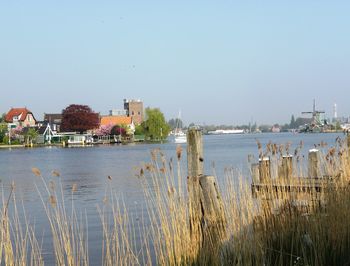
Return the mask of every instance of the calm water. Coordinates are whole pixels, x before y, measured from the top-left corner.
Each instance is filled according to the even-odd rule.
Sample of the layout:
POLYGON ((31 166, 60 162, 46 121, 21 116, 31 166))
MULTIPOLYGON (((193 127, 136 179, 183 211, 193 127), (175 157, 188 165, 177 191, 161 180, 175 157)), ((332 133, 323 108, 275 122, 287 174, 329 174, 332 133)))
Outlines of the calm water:
MULTIPOLYGON (((176 145, 170 141, 163 144, 146 144, 102 146, 79 148, 68 148, 52 147, 28 149, 14 149, 10 150, 0 149, 0 177, 3 189, 2 195, 8 195, 10 184, 15 181, 17 202, 23 201, 24 208, 30 221, 35 224, 41 234, 38 238, 43 240, 43 248, 47 265, 53 263, 51 255, 51 241, 47 224, 47 219, 37 192, 36 184, 40 187, 40 179, 31 172, 32 166, 40 169, 45 179, 57 181, 58 177, 51 177, 51 170, 59 171, 65 197, 70 198, 73 184, 77 184, 77 190, 74 194, 74 202, 76 209, 87 214, 89 235, 89 255, 91 265, 101 265, 101 223, 97 211, 97 205, 102 205, 106 191, 113 190, 119 198, 123 199, 130 212, 136 215, 144 208, 142 188, 138 179, 135 175, 139 170, 142 162, 149 162, 151 158, 150 151, 156 148, 160 148, 168 159, 176 157, 176 145), (108 176, 112 176, 112 180, 108 180, 108 176)), ((300 141, 304 141, 305 151, 324 140, 329 146, 334 145, 337 136, 345 137, 341 134, 261 134, 204 136, 205 173, 213 174, 213 164, 220 184, 224 178, 224 169, 228 167, 235 167, 249 179, 247 156, 252 153, 256 158, 258 153, 256 142, 257 138, 264 145, 270 141, 281 144, 291 143, 294 148, 300 141)), ((186 171, 186 160, 184 156, 182 170, 186 171)), ((182 145, 185 152, 186 145, 182 145)))

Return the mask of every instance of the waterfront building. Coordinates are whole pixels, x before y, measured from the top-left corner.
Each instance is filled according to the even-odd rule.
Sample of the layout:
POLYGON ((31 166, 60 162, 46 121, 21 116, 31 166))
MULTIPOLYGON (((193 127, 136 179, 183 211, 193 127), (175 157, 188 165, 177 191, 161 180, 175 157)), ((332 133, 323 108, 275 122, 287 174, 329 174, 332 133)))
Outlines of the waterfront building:
POLYGON ((124 99, 124 110, 126 111, 126 115, 129 117, 131 117, 133 122, 137 125, 141 124, 143 121, 144 115, 143 106, 143 102, 140 100, 132 100, 124 99))
POLYGON ((130 134, 133 135, 135 130, 135 126, 132 117, 126 116, 101 116, 100 119, 100 127, 112 125, 113 126, 119 125, 120 126, 124 125, 127 129, 130 134))
POLYGON ((54 113, 50 114, 44 113, 44 123, 45 125, 50 124, 51 129, 56 132, 60 132, 60 128, 62 121, 62 114, 60 113, 54 113))
POLYGON ((36 124, 36 120, 32 112, 25 107, 23 108, 11 108, 7 114, 5 116, 5 122, 9 124, 11 128, 12 127, 19 127, 17 126, 26 127, 34 127, 36 124))

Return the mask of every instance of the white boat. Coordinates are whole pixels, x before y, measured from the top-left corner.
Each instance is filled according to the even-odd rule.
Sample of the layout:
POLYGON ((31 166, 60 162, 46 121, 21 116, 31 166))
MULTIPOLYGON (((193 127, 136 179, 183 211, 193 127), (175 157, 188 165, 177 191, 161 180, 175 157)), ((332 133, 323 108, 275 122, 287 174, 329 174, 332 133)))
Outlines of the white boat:
POLYGON ((244 132, 244 130, 238 129, 232 129, 226 130, 222 129, 218 129, 214 131, 209 131, 208 134, 218 135, 225 134, 243 134, 244 132))
POLYGON ((175 143, 186 143, 187 141, 187 137, 185 133, 181 130, 177 130, 179 131, 175 131, 174 135, 175 137, 175 143))
POLYGON ((184 133, 180 127, 179 123, 181 115, 181 112, 179 111, 178 121, 177 122, 176 127, 174 131, 175 141, 175 143, 187 143, 187 137, 186 133, 184 133))
POLYGON ((93 139, 91 135, 84 135, 76 134, 74 135, 70 135, 68 140, 67 142, 68 146, 80 146, 91 145, 93 143, 93 139))

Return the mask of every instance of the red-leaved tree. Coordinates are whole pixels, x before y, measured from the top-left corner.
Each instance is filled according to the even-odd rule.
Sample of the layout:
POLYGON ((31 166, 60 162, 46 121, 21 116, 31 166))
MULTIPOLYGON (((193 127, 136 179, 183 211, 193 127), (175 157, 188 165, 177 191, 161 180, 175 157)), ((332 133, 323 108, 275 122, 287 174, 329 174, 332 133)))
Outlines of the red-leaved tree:
POLYGON ((82 133, 90 129, 94 129, 99 127, 99 117, 98 113, 93 112, 91 108, 87 105, 83 105, 71 104, 62 111, 62 118, 61 131, 76 131, 82 133))

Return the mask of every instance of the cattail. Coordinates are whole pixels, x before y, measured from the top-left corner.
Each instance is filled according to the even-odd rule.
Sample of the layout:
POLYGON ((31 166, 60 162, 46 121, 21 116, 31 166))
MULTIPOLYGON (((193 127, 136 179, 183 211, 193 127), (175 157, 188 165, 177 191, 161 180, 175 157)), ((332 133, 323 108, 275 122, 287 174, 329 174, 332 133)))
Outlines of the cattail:
POLYGON ((50 203, 53 208, 55 208, 57 204, 57 201, 55 196, 54 195, 50 195, 49 200, 50 203))
POLYGON ((104 204, 107 204, 108 202, 108 198, 106 197, 104 197, 102 201, 103 201, 104 204))
POLYGON ((330 149, 328 153, 329 153, 329 155, 333 157, 335 154, 336 150, 334 147, 330 149))
POLYGON ((109 175, 106 177, 110 180, 112 180, 112 177, 109 175))
POLYGON ((296 148, 294 152, 294 156, 297 156, 299 152, 298 148, 296 148))
POLYGON ((256 142, 259 150, 260 148, 261 150, 262 146, 259 140, 256 140, 256 142))
POLYGON ((140 175, 141 177, 144 176, 144 171, 142 167, 140 170, 140 175))
POLYGON ((60 174, 57 170, 53 170, 52 172, 52 176, 59 177, 60 175, 60 174))
POLYGON ((167 170, 163 167, 158 170, 162 173, 165 173, 166 171, 167 170))
POLYGON ((275 155, 276 155, 278 148, 276 143, 274 143, 272 147, 272 154, 275 155))
POLYGON ((75 182, 72 186, 72 192, 76 192, 77 190, 77 185, 75 182))
POLYGON ((181 158, 182 153, 182 149, 181 145, 177 145, 176 150, 176 152, 178 160, 182 159, 181 158))
POLYGON ((41 172, 38 168, 34 167, 33 166, 32 171, 34 174, 35 175, 39 177, 41 176, 41 172))
POLYGON ((49 183, 49 186, 52 191, 54 191, 56 186, 54 181, 52 179, 49 183))
POLYGON ((271 153, 271 147, 272 143, 270 140, 269 143, 266 145, 267 149, 267 153, 271 153))

